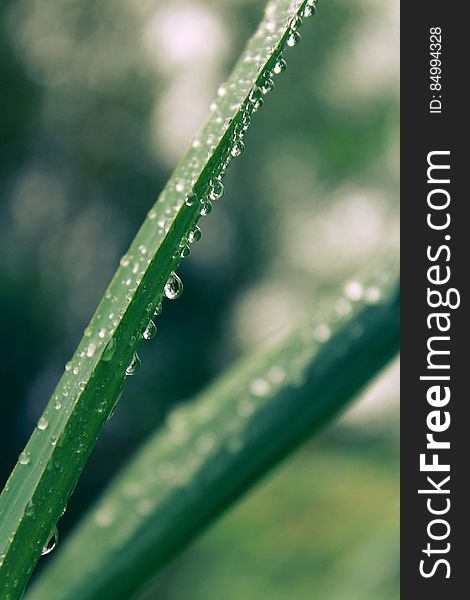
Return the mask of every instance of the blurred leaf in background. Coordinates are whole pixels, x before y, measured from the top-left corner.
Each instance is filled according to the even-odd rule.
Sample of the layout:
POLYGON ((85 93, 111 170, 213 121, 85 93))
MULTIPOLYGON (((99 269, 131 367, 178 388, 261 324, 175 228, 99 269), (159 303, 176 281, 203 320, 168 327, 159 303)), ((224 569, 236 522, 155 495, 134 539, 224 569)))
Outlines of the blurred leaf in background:
MULTIPOLYGON (((0 11, 0 275, 2 418, 0 425, 1 480, 3 484, 133 234, 208 111, 208 105, 263 11, 263 2, 193 0, 166 2, 158 0, 18 0, 3 2, 0 11)), ((182 269, 186 291, 178 305, 166 305, 156 341, 142 349, 143 369, 128 383, 124 398, 99 443, 60 524, 63 537, 124 460, 173 405, 184 402, 238 356, 261 341, 288 328, 344 279, 398 249, 398 3, 323 1, 315 25, 304 30, 301 51, 290 54, 288 70, 247 136, 246 152, 227 174, 225 197, 204 225, 202 240, 182 269)), ((354 600, 348 578, 362 600, 397 598, 397 370, 395 365, 365 404, 284 466, 209 533, 155 584, 161 598, 185 598, 189 587, 193 598, 307 598, 315 587, 319 597, 354 600)))

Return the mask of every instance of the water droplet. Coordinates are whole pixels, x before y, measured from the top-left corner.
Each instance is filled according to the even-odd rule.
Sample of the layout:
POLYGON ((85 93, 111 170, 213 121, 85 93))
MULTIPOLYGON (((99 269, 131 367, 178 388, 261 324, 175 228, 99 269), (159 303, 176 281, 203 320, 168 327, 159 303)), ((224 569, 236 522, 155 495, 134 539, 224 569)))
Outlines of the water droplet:
POLYGON ((87 348, 86 352, 86 356, 89 358, 91 358, 95 353, 96 349, 96 345, 94 342, 90 342, 87 348))
POLYGON ((68 361, 65 366, 65 371, 70 371, 72 367, 72 365, 71 361, 68 361))
POLYGON ((157 304, 155 308, 154 315, 155 316, 157 316, 161 314, 163 309, 162 301, 160 300, 157 304))
POLYGON ((253 112, 255 112, 259 110, 263 106, 264 102, 263 98, 259 98, 252 104, 252 108, 253 112))
POLYGON ((203 203, 200 213, 201 216, 207 216, 212 210, 212 205, 210 201, 208 200, 203 203))
POLYGON ((256 378, 251 384, 250 387, 250 391, 254 396, 263 397, 267 395, 270 391, 270 387, 269 383, 265 380, 260 378, 256 378))
POLYGON ((247 111, 246 110, 243 114, 242 119, 242 129, 243 131, 247 131, 251 123, 251 116, 249 112, 247 111))
POLYGON ((178 179, 175 183, 175 190, 179 193, 181 193, 184 189, 184 180, 180 179, 178 179))
POLYGON ((331 331, 329 326, 326 324, 319 324, 314 330, 314 338, 319 342, 325 342, 329 339, 331 335, 331 331))
POLYGON ((129 264, 130 260, 128 256, 124 254, 120 260, 120 265, 123 267, 127 267, 129 264))
POLYGON ((258 86, 254 86, 250 92, 248 98, 251 103, 254 104, 260 99, 262 95, 262 91, 261 90, 258 86))
POLYGON ((303 12, 303 17, 307 18, 310 17, 315 14, 316 10, 316 2, 314 2, 310 0, 306 5, 303 12))
POLYGON ((189 207, 193 206, 197 201, 197 195, 193 192, 192 192, 186 196, 185 204, 189 207))
POLYGON ((109 507, 105 506, 99 508, 95 513, 94 517, 96 522, 99 527, 107 527, 112 524, 115 518, 114 511, 109 507))
POLYGON ((226 92, 226 86, 223 84, 218 88, 217 93, 218 96, 221 97, 225 96, 226 92))
POLYGON ((55 528, 49 540, 45 546, 43 548, 41 554, 43 556, 48 554, 52 552, 57 545, 59 540, 59 536, 58 533, 57 528, 55 528))
POLYGON ((287 69, 287 64, 285 60, 284 60, 281 56, 275 64, 273 70, 273 72, 277 75, 283 72, 287 69))
POLYGON ((157 332, 157 328, 155 324, 151 319, 143 333, 143 339, 148 340, 150 340, 155 337, 155 336, 157 332))
POLYGON ((195 225, 188 235, 188 242, 192 244, 200 240, 202 233, 200 228, 196 225, 195 225))
POLYGON ((374 304, 380 301, 381 297, 381 292, 379 288, 374 286, 367 288, 365 292, 365 299, 368 303, 373 304, 374 304))
POLYGON ((300 16, 297 15, 293 17, 292 21, 291 19, 290 28, 293 33, 294 32, 302 25, 302 20, 300 16))
POLYGON ((268 373, 268 377, 270 381, 276 384, 279 384, 283 382, 286 376, 286 373, 284 369, 280 366, 274 365, 269 369, 268 373))
POLYGON ((103 328, 101 328, 98 333, 98 335, 100 338, 104 338, 106 333, 106 330, 103 328))
POLYGON ((166 284, 165 283, 164 291, 165 295, 169 300, 173 300, 178 299, 181 295, 183 291, 183 282, 176 273, 172 272, 166 284))
POLYGON ((188 245, 181 247, 180 256, 181 258, 185 258, 189 256, 191 251, 189 246, 188 245))
POLYGON ((39 421, 38 419, 37 428, 40 430, 46 430, 48 426, 48 422, 44 417, 40 417, 39 421))
POLYGON ((224 192, 224 187, 222 183, 219 179, 213 179, 210 184, 209 195, 210 200, 215 201, 219 199, 223 196, 224 192))
POLYGON ((301 39, 300 33, 297 31, 292 31, 290 35, 288 36, 287 40, 287 44, 289 47, 293 47, 299 43, 301 39))
POLYGON ((341 298, 337 301, 335 309, 336 307, 336 310, 337 314, 341 316, 345 316, 349 314, 351 312, 352 308, 351 304, 349 300, 345 298, 341 298))
POLYGON ((19 455, 18 461, 20 464, 25 465, 29 464, 30 460, 29 454, 24 451, 19 455))
POLYGON ((140 369, 141 365, 141 361, 137 353, 135 353, 131 361, 126 369, 126 375, 129 376, 135 375, 140 369))
POLYGON ((356 281, 352 281, 347 283, 345 287, 345 293, 348 298, 353 301, 359 301, 363 296, 363 288, 362 284, 356 281))
POLYGON ((268 77, 264 81, 261 87, 261 90, 264 95, 268 93, 273 90, 274 86, 275 85, 273 80, 272 79, 268 77))
POLYGON ((245 146, 242 140, 237 140, 233 145, 230 152, 233 157, 237 157, 241 155, 244 151, 245 150, 245 146))
POLYGON ((114 338, 111 338, 105 348, 101 357, 101 361, 107 362, 111 360, 114 355, 116 348, 116 342, 114 338))

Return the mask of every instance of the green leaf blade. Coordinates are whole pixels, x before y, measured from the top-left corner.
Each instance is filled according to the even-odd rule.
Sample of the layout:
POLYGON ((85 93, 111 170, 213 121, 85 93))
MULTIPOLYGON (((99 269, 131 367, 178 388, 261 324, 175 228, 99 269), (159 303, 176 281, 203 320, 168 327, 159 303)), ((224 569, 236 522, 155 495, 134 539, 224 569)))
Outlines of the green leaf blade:
MULTIPOLYGON (((180 551, 193 537, 306 438, 338 414, 356 392, 372 378, 397 352, 399 341, 399 308, 397 286, 390 282, 381 288, 381 301, 355 301, 351 314, 345 297, 338 300, 328 314, 302 326, 273 349, 263 350, 242 361, 192 402, 170 414, 165 430, 153 435, 111 485, 31 591, 29 600, 89 600, 97 598, 127 598, 180 551)), ((377 286, 372 286, 369 298, 376 297, 377 286)))
POLYGON ((125 382, 126 370, 142 341, 142 335, 162 297, 166 283, 181 261, 182 244, 201 215, 201 202, 188 206, 185 202, 186 196, 194 190, 199 200, 206 197, 212 180, 225 169, 235 134, 239 130, 247 107, 251 110, 250 93, 256 82, 260 83, 274 65, 286 45, 292 19, 303 12, 306 2, 299 0, 275 0, 268 5, 266 16, 235 68, 225 87, 226 93, 220 94, 214 111, 176 170, 138 232, 99 305, 70 363, 70 368, 64 372, 41 418, 41 423, 47 426, 35 429, 24 451, 25 461, 17 464, 0 497, 0 587, 9 599, 19 598, 33 569, 59 518, 100 433, 120 396, 125 382))

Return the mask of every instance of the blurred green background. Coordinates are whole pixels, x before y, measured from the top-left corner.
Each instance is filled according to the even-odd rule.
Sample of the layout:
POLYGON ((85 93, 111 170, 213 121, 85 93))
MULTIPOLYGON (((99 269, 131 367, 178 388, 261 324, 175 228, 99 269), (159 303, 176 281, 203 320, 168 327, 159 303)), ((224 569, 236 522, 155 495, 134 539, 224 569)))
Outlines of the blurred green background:
MULTIPOLYGON (((263 2, 246 0, 79 0, 6 0, 0 6, 0 288, 2 412, 0 423, 0 483, 2 487, 106 286, 139 225, 208 112, 209 103, 262 15, 263 2)), ((297 323, 344 281, 398 251, 398 109, 398 1, 379 3, 368 0, 325 0, 302 32, 303 42, 286 56, 289 65, 248 132, 244 157, 234 162, 227 176, 225 196, 202 226, 204 235, 180 270, 186 289, 180 301, 165 304, 156 339, 141 349, 143 368, 128 382, 122 401, 100 440, 59 525, 62 538, 135 447, 162 422, 171 406, 185 401, 249 348, 297 323)), ((144 597, 171 600, 271 600, 325 598, 336 600, 387 600, 398 597, 398 364, 393 364, 338 423, 279 468, 150 586, 144 597)))

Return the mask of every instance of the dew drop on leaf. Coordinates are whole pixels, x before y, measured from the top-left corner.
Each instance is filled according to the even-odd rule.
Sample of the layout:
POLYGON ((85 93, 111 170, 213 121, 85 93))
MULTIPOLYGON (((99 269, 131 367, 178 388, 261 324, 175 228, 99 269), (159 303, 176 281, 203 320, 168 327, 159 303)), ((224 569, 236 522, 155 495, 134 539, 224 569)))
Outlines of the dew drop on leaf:
POLYGON ((260 378, 256 378, 258 379, 253 380, 250 386, 250 392, 255 396, 259 397, 263 397, 267 396, 270 391, 270 387, 269 383, 265 380, 260 378))
POLYGON ((244 152, 245 148, 243 141, 239 140, 233 144, 233 145, 230 152, 233 157, 237 157, 241 155, 244 152))
POLYGON ((316 0, 308 0, 304 9, 303 13, 303 17, 307 18, 315 14, 316 10, 316 0))
POLYGON ((321 342, 319 343, 326 342, 331 336, 331 332, 330 327, 326 324, 319 324, 314 330, 313 334, 316 341, 321 342))
POLYGON ((50 553, 54 550, 58 543, 59 539, 58 531, 56 527, 47 543, 43 548, 41 554, 42 556, 46 555, 50 553))
POLYGON ((140 369, 141 365, 141 361, 137 353, 135 353, 131 361, 126 369, 126 375, 129 376, 135 375, 140 369))
POLYGON ((254 86, 250 92, 248 98, 251 103, 254 104, 261 98, 262 93, 261 89, 257 86, 254 86))
POLYGON ((29 454, 23 451, 19 456, 19 458, 18 460, 20 464, 25 465, 29 464, 30 460, 29 454))
POLYGON ((263 98, 258 98, 253 104, 253 112, 255 112, 261 108, 263 107, 264 102, 263 98))
POLYGON ((48 422, 44 417, 40 417, 37 424, 37 428, 42 431, 46 430, 48 426, 48 422))
POLYGON ((291 31, 294 32, 302 25, 302 20, 300 16, 296 15, 291 21, 290 26, 291 31))
POLYGON ((223 196, 224 192, 224 187, 222 183, 219 179, 213 179, 210 184, 209 195, 210 200, 215 201, 219 199, 223 196))
POLYGON ((288 37, 287 40, 287 44, 289 47, 293 47, 299 43, 301 39, 300 33, 297 31, 292 31, 288 37))
POLYGON ((155 337, 155 336, 157 332, 157 328, 153 320, 150 320, 142 335, 143 339, 148 340, 150 340, 155 337))
POLYGON ((208 200, 203 203, 200 213, 201 216, 207 216, 212 210, 212 205, 210 201, 208 200))
POLYGON ((96 345, 94 342, 90 342, 87 348, 86 352, 86 356, 89 358, 91 358, 94 354, 96 350, 96 345))
POLYGON ((202 233, 200 228, 196 225, 191 230, 188 235, 188 242, 192 244, 200 240, 202 233))
POLYGON ((287 69, 287 64, 285 60, 281 57, 280 57, 276 63, 273 69, 273 72, 278 75, 279 74, 283 72, 287 69))
POLYGON ((190 207, 194 205, 197 201, 197 195, 193 192, 192 192, 186 197, 185 204, 189 207, 190 207))
POLYGON ((183 282, 176 273, 172 272, 166 284, 165 283, 164 291, 165 295, 169 300, 173 300, 178 299, 181 295, 183 291, 183 282))
POLYGON ((374 304, 379 302, 381 298, 381 292, 379 288, 375 286, 370 286, 372 287, 367 288, 365 292, 365 301, 371 304, 374 304))
POLYGON ((261 87, 262 92, 264 95, 268 93, 273 90, 274 86, 274 82, 270 77, 266 78, 261 87))
POLYGON ((347 283, 345 287, 345 293, 348 298, 353 301, 359 301, 363 296, 363 291, 364 293, 363 287, 361 283, 357 281, 352 281, 347 283))

